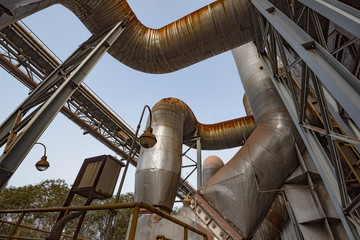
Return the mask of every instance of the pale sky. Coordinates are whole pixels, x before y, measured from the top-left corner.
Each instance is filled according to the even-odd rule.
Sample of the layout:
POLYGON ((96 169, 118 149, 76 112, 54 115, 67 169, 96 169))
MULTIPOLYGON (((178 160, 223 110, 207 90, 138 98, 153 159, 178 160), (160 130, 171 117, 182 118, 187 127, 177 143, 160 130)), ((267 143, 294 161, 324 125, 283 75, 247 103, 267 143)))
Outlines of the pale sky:
MULTIPOLYGON (((244 92, 230 51, 173 73, 158 75, 143 73, 132 69, 117 61, 107 54, 103 57, 84 82, 92 89, 123 119, 135 130, 143 108, 146 104, 151 107, 162 98, 173 97, 181 99, 192 109, 199 122, 207 124, 219 122, 245 116, 242 100, 244 92)), ((68 184, 72 184, 82 163, 85 158, 106 154, 115 155, 112 151, 89 135, 83 135, 83 130, 59 113, 39 140, 46 145, 50 168, 43 172, 38 172, 33 165, 41 158, 43 151, 42 145, 35 145, 9 182, 10 185, 21 186, 28 184, 35 184, 46 179, 65 179, 68 184)), ((55 5, 23 20, 60 59, 64 60, 84 41, 91 35, 88 31, 72 13, 61 5, 55 5)), ((212 2, 207 0, 184 0, 180 1, 160 0, 128 0, 130 5, 141 22, 148 27, 159 28, 212 2)), ((26 87, 0 68, 2 86, 0 90, 0 122, 4 121, 7 116, 18 106, 27 95, 29 91, 26 87)), ((217 155, 226 163, 239 149, 230 149, 219 151, 202 151, 203 160, 210 155, 217 155)), ((134 178, 135 168, 130 166, 123 192, 134 192, 134 178)), ((194 174, 190 179, 191 184, 196 186, 196 177, 194 174)), ((146 113, 141 129, 143 132, 148 112, 146 113)), ((187 167, 182 175, 192 170, 187 167)))

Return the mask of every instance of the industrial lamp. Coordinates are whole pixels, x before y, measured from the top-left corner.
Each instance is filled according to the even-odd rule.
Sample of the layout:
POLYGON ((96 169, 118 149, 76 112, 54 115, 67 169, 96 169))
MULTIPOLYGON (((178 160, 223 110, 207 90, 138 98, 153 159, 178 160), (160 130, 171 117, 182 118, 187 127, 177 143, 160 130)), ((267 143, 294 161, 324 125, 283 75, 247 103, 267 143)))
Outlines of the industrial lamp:
POLYGON ((140 145, 145 148, 150 148, 154 146, 157 142, 157 140, 154 134, 152 133, 153 129, 151 127, 147 127, 146 130, 139 138, 140 145))
POLYGON ((44 148, 44 154, 41 158, 35 165, 37 170, 40 171, 44 171, 48 169, 50 165, 48 161, 47 162, 46 149, 45 145, 39 142, 36 142, 38 143, 34 143, 37 144, 42 145, 44 148))
MULTIPOLYGON (((145 148, 150 148, 154 146, 157 142, 157 140, 155 136, 152 132, 153 130, 151 126, 152 122, 152 113, 150 107, 147 105, 145 105, 142 112, 132 143, 128 156, 127 160, 118 189, 114 203, 118 203, 123 185, 124 183, 128 167, 134 151, 135 144, 140 127, 146 107, 149 111, 149 118, 150 122, 149 127, 146 128, 146 130, 139 138, 140 145, 145 148)), ((108 239, 112 222, 115 214, 113 213, 112 213, 108 221, 104 239, 108 239)))

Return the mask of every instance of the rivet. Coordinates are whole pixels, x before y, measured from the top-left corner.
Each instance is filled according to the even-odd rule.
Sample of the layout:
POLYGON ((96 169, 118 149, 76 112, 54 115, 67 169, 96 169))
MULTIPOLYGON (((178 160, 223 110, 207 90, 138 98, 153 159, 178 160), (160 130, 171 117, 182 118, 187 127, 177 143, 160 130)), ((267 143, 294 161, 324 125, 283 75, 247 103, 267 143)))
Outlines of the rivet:
POLYGON ((215 228, 217 226, 214 224, 212 224, 212 228, 215 228))

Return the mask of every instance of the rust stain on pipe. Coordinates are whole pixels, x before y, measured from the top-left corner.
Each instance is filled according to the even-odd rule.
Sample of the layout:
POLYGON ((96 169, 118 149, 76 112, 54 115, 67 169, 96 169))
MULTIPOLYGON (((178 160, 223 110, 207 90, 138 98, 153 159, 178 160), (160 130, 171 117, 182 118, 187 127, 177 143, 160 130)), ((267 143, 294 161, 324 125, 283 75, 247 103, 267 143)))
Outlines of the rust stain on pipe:
POLYGON ((91 33, 95 34, 109 28, 117 22, 126 19, 130 19, 125 30, 109 51, 113 57, 132 68, 145 72, 152 73, 163 73, 175 71, 216 55, 253 40, 253 33, 248 4, 247 0, 220 0, 206 6, 170 24, 159 29, 154 29, 146 27, 138 20, 128 4, 125 0, 110 1, 108 0, 99 1, 83 0, 67 0, 60 3, 72 11, 83 23, 87 27, 91 33))
POLYGON ((14 4, 11 3, 13 16, 4 15, 0 16, 0 27, 4 27, 36 12, 55 4, 61 4, 73 12, 92 34, 100 33, 121 21, 127 22, 125 30, 108 51, 113 57, 131 68, 148 73, 166 73, 176 71, 254 40, 253 31, 249 8, 249 0, 218 0, 168 25, 158 29, 148 28, 139 21, 128 4, 126 0, 42 0, 31 4, 18 6, 15 4, 21 0, 14 0, 14 4))
MULTIPOLYGON (((202 150, 217 150, 231 148, 241 146, 245 143, 246 140, 256 128, 256 124, 253 115, 212 124, 203 124, 198 122, 190 107, 180 100, 175 98, 165 98, 155 104, 152 110, 153 112, 160 108, 167 107, 172 104, 172 110, 184 115, 183 134, 183 138, 184 142, 198 136, 200 137, 202 150)), ((192 145, 190 142, 188 146, 192 145)))
POLYGON ((230 148, 240 146, 244 144, 246 140, 254 130, 256 126, 253 116, 249 116, 213 124, 204 124, 198 123, 198 134, 201 138, 202 149, 207 150, 216 150, 230 148))

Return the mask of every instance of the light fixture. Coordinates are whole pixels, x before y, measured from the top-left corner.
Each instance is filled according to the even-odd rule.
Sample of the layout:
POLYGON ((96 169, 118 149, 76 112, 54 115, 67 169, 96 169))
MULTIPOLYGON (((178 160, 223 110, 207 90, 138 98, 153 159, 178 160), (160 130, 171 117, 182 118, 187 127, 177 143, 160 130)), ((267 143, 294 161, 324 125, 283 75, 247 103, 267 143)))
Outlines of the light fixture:
POLYGON ((40 158, 42 159, 38 161, 35 165, 37 169, 37 170, 42 171, 44 171, 48 169, 49 167, 50 166, 48 161, 47 160, 47 155, 46 157, 45 155, 40 158))
POLYGON ((38 143, 34 143, 37 144, 42 145, 44 148, 44 154, 41 158, 35 165, 36 169, 39 171, 44 171, 48 169, 50 165, 48 161, 47 162, 46 149, 45 145, 39 142, 36 142, 38 143))
MULTIPOLYGON (((155 135, 152 133, 153 129, 151 128, 152 122, 152 113, 150 107, 147 105, 145 105, 142 112, 136 131, 134 137, 133 137, 131 146, 126 163, 118 189, 114 203, 118 203, 120 198, 121 191, 124 183, 128 167, 134 151, 135 145, 137 141, 137 137, 143 117, 146 107, 149 111, 149 118, 150 122, 149 127, 146 128, 146 130, 139 138, 140 145, 145 148, 149 148, 153 147, 156 143, 157 141, 155 135)), ((108 220, 107 226, 105 231, 105 235, 104 239, 108 239, 111 227, 111 224, 115 215, 115 214, 111 212, 110 218, 108 220)))
POLYGON ((139 138, 140 145, 145 148, 150 148, 154 146, 157 142, 157 140, 154 134, 152 133, 153 129, 151 127, 147 127, 146 130, 139 138))

